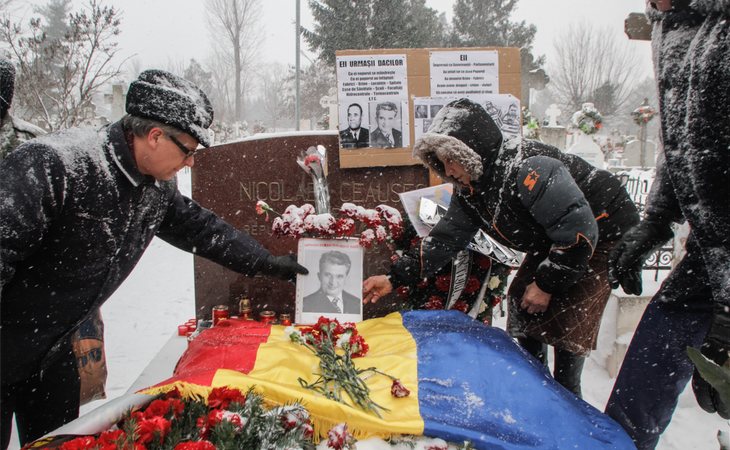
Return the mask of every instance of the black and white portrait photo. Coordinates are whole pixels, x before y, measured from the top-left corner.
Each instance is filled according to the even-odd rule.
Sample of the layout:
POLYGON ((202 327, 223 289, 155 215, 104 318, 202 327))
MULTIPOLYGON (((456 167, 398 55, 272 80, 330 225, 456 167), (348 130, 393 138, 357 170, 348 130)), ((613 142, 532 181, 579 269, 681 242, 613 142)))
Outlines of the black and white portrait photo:
POLYGON ((362 317, 362 281, 363 251, 356 239, 339 240, 301 239, 299 243, 298 256, 299 262, 309 270, 309 275, 297 277, 296 323, 314 323, 321 316, 350 321, 360 321, 362 317))

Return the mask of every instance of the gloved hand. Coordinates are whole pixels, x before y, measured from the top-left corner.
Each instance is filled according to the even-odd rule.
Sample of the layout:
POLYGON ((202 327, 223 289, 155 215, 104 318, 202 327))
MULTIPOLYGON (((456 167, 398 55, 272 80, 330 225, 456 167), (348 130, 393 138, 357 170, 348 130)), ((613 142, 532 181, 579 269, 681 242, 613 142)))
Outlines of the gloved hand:
POLYGON ((305 275, 309 273, 308 269, 297 263, 295 255, 289 254, 290 255, 278 256, 270 255, 265 262, 261 270, 262 273, 278 277, 290 281, 295 282, 297 274, 305 275))
POLYGON ((615 289, 620 285, 627 294, 641 295, 642 290, 642 281, 641 276, 643 264, 648 257, 672 237, 673 233, 669 223, 662 223, 649 220, 644 220, 627 231, 619 242, 609 254, 608 263, 608 279, 611 287, 615 289))
MULTIPOLYGON (((717 304, 711 327, 700 350, 704 356, 721 366, 728 360, 730 352, 730 311, 728 311, 728 306, 717 304)), ((718 393, 708 382, 703 379, 697 369, 695 369, 692 381, 692 387, 698 403, 704 410, 710 413, 717 413, 725 419, 730 419, 730 405, 723 402, 718 393)))

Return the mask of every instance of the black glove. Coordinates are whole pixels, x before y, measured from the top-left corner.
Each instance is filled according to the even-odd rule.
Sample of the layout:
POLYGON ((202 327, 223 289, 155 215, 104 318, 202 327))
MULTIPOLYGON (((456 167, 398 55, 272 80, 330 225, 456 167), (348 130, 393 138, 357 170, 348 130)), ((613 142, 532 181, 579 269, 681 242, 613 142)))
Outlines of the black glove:
POLYGON ((611 287, 615 289, 620 285, 627 294, 641 295, 642 289, 642 268, 646 259, 673 236, 670 224, 657 222, 649 220, 644 220, 627 231, 619 242, 609 254, 608 263, 608 279, 611 287))
POLYGON ((270 255, 265 262, 261 270, 261 273, 281 278, 292 282, 296 280, 296 275, 299 274, 305 275, 309 273, 308 269, 297 263, 295 255, 290 254, 283 256, 276 256, 270 255))
MULTIPOLYGON (((700 350, 704 356, 721 366, 728 360, 730 349, 730 313, 727 306, 718 304, 715 307, 715 312, 712 324, 703 344, 700 350)), ((692 384, 693 390, 698 403, 704 410, 710 413, 718 413, 723 419, 730 419, 730 405, 723 402, 718 393, 708 382, 703 379, 696 368, 693 375, 692 384)))

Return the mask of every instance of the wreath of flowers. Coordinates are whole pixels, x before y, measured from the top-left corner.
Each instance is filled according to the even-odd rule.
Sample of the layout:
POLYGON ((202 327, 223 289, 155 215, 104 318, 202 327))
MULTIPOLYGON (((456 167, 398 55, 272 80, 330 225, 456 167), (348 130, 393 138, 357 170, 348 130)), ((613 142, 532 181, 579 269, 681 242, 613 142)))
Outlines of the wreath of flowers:
POLYGON ((602 127, 603 118, 596 108, 590 103, 584 103, 581 110, 574 113, 571 119, 572 125, 587 135, 596 134, 602 127))
POLYGON ((270 213, 276 215, 272 223, 271 231, 274 235, 298 238, 306 237, 323 238, 341 238, 357 236, 361 246, 368 248, 375 243, 391 242, 399 237, 402 233, 402 217, 398 209, 382 204, 373 209, 368 209, 349 203, 343 203, 339 210, 338 218, 329 213, 317 214, 313 205, 305 204, 300 207, 293 205, 289 205, 283 214, 279 214, 264 201, 259 200, 256 205, 256 214, 263 215, 267 221, 270 213))
POLYGON ((356 368, 352 360, 366 355, 369 350, 368 345, 353 323, 340 324, 338 320, 321 317, 313 327, 296 328, 292 326, 286 328, 285 333, 292 341, 305 347, 319 358, 320 371, 316 380, 310 384, 302 378, 297 379, 301 386, 338 402, 349 405, 343 396, 343 391, 348 395, 353 403, 365 411, 373 413, 380 417, 379 410, 388 410, 372 401, 369 388, 362 377, 371 374, 378 374, 391 378, 391 396, 398 398, 406 397, 411 393, 398 379, 378 370, 373 367, 362 369, 356 368))
POLYGON ((642 105, 637 108, 631 112, 632 120, 633 118, 634 123, 640 126, 646 124, 654 118, 657 113, 656 109, 648 105, 642 105))
MULTIPOLYGON (((491 326, 495 306, 499 306, 505 296, 506 290, 508 284, 507 280, 512 268, 477 252, 472 252, 472 263, 465 287, 458 299, 450 308, 467 313, 472 309, 478 298, 485 278, 489 275, 482 303, 475 319, 491 326)), ((447 299, 451 283, 451 276, 452 264, 448 264, 431 277, 422 279, 413 285, 396 287, 396 294, 403 302, 407 309, 445 309, 447 305, 447 299)), ((392 257, 393 262, 400 258, 404 254, 419 255, 422 238, 419 237, 410 222, 406 220, 404 235, 395 244, 397 251, 392 257)))
MULTIPOLYGON (((78 437, 62 443, 58 448, 62 450, 79 450, 83 449, 112 450, 118 449, 143 450, 169 449, 174 450, 214 450, 218 448, 296 448, 310 450, 314 449, 313 437, 314 431, 308 411, 301 405, 297 403, 266 409, 261 396, 250 390, 245 394, 237 389, 219 387, 212 390, 205 401, 197 397, 183 398, 177 389, 164 394, 150 403, 143 409, 130 412, 114 427, 97 435, 78 437)), ((333 439, 347 439, 347 429, 340 427, 333 439)))

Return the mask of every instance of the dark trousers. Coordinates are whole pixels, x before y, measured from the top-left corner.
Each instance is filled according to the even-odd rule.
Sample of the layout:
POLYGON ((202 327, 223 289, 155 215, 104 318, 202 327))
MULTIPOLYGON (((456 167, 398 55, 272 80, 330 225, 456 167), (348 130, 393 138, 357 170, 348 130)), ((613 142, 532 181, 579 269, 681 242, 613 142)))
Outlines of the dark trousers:
MULTIPOLYGON (((554 364, 553 377, 557 382, 580 398, 582 398, 581 381, 581 377, 585 359, 584 357, 563 349, 558 348, 554 348, 554 364)), ((517 339, 519 343, 526 351, 532 355, 547 367, 548 363, 547 358, 547 344, 529 337, 522 337, 517 339)))
POLYGON ((693 375, 694 366, 685 351, 688 345, 699 349, 711 324, 713 299, 703 262, 689 238, 687 245, 688 253, 671 274, 651 301, 643 315, 628 349, 607 405, 605 412, 624 428, 640 450, 655 449, 661 434, 669 424, 680 395, 693 375))
MULTIPOLYGON (((79 409, 80 380, 74 353, 70 347, 44 370, 34 374, 23 380, 13 384, 0 382, 0 412, 1 426, 0 431, 3 450, 8 448, 11 435, 13 414, 15 414, 16 422, 21 446, 35 440, 78 417, 79 409)), ((3 366, 1 371, 13 370, 3 366)))

